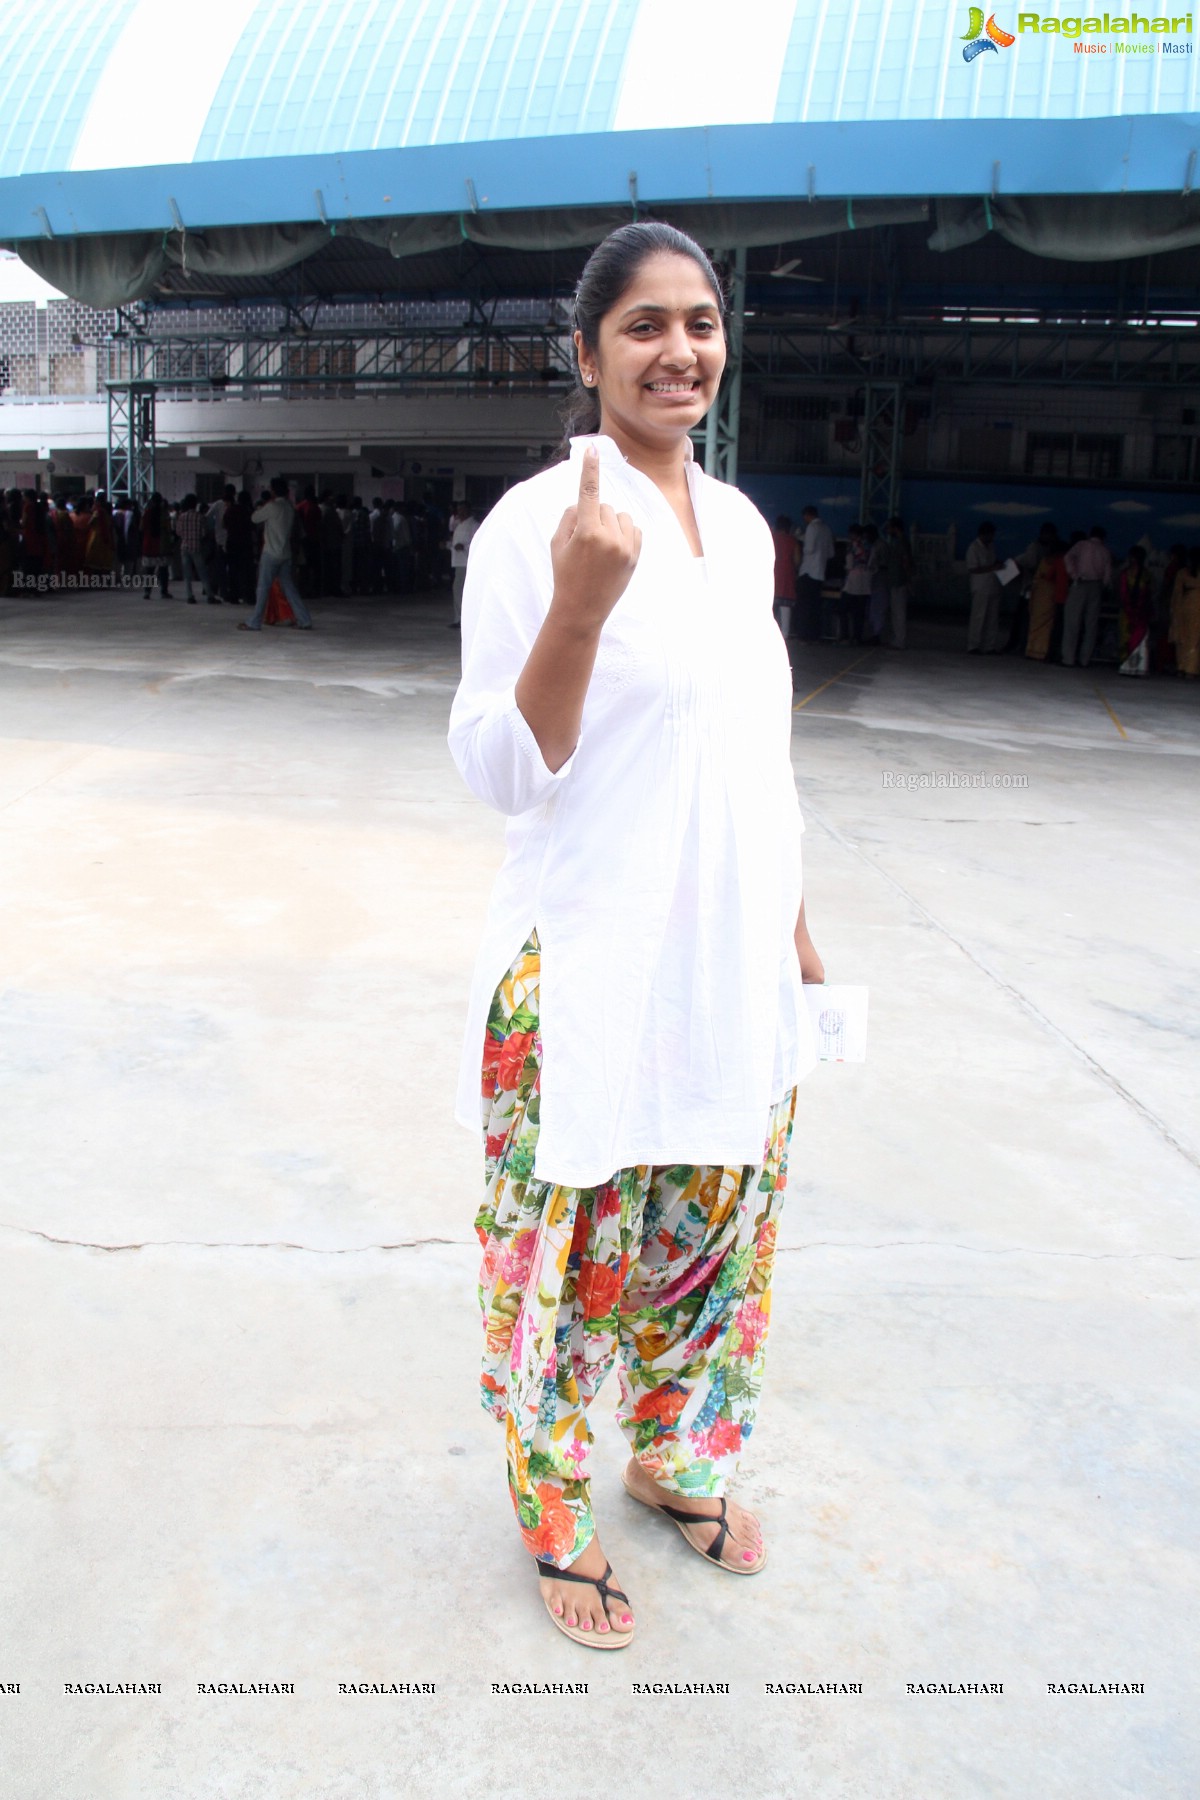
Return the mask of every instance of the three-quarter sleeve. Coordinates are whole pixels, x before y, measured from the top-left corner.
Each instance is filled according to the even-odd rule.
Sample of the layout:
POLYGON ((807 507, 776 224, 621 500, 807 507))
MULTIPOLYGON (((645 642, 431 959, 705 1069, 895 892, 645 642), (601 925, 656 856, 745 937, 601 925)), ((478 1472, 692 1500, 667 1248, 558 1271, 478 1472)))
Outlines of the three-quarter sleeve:
POLYGON ((535 737, 515 701, 515 687, 548 611, 553 582, 548 533, 543 533, 527 512, 501 502, 474 535, 469 550, 462 606, 463 675, 451 709, 448 741, 452 756, 467 785, 479 799, 506 815, 519 815, 543 803, 570 774, 575 753, 555 772, 547 767, 535 737))

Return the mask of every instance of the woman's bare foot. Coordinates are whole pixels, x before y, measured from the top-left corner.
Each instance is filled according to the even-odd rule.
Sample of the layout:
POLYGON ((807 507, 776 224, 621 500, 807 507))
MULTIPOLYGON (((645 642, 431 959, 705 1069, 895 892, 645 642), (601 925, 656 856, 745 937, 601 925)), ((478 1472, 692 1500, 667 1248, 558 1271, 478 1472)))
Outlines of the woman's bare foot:
MULTIPOLYGON (((540 1588, 550 1609, 568 1625, 585 1631, 594 1630, 600 1635, 612 1634, 626 1636, 633 1630, 634 1622, 631 1608, 626 1601, 610 1598, 606 1606, 598 1589, 586 1582, 557 1581, 539 1571, 540 1588)), ((587 1547, 570 1566, 572 1573, 596 1579, 604 1578, 608 1560, 594 1534, 587 1547)), ((609 1586, 619 1588, 621 1584, 615 1575, 609 1575, 609 1586)))
MULTIPOLYGON (((694 1529, 697 1546, 702 1550, 710 1548, 720 1532, 720 1501, 712 1497, 689 1498, 658 1483, 635 1458, 631 1458, 625 1473, 625 1483, 634 1496, 653 1506, 667 1505, 696 1517, 694 1529), (711 1531, 705 1528, 705 1520, 713 1520, 711 1531)), ((740 1571, 761 1561, 764 1553, 764 1543, 760 1525, 756 1516, 732 1500, 727 1500, 725 1520, 728 1530, 719 1560, 730 1567, 740 1571)))

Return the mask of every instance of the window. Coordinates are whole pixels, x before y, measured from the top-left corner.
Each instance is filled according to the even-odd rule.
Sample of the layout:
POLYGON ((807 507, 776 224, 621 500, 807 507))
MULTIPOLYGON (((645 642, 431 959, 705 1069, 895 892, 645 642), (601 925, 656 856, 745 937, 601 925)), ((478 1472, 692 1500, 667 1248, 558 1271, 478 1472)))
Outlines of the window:
POLYGON ((284 346, 284 374, 291 379, 316 379, 344 377, 353 377, 355 370, 355 355, 353 343, 344 345, 294 343, 284 346))
POLYGON ((545 338, 522 339, 509 337, 503 339, 491 337, 476 345, 474 351, 475 372, 480 375, 507 375, 514 378, 527 377, 550 367, 549 346, 545 338))
POLYGON ((1152 479, 1183 484, 1194 484, 1200 475, 1200 438, 1191 434, 1156 436, 1154 440, 1152 468, 1152 479))
POLYGON ((1071 432, 1029 432, 1026 445, 1025 473, 1030 476, 1091 481, 1110 479, 1120 475, 1122 440, 1119 434, 1071 432))

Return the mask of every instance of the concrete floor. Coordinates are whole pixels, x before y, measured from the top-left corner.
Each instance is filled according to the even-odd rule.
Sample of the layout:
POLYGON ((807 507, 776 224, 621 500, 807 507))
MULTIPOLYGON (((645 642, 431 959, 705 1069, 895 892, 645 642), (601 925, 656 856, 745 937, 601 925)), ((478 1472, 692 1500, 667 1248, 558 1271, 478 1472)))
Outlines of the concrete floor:
POLYGON ((617 1658, 574 1649, 551 1630, 511 1522, 498 1433, 474 1402, 477 1149, 450 1119, 462 1007, 502 826, 462 789, 443 742, 458 650, 443 604, 327 603, 312 634, 234 635, 234 612, 134 598, 0 602, 0 802, 3 1313, 0 1317, 0 1784, 5 1800, 347 1800, 656 1792, 753 1800, 1167 1800, 1200 1792, 1196 1666, 1196 1259, 1200 1244, 1200 952, 1195 913, 1200 694, 1187 686, 966 657, 929 628, 907 655, 798 649, 795 762, 807 819, 807 908, 830 978, 870 984, 873 1034, 865 1066, 819 1068, 802 1088, 764 1403, 743 1482, 772 1544, 762 1579, 728 1584, 619 1492, 619 1434, 602 1419, 597 1491, 604 1541, 639 1610, 639 1641, 617 1658), (1029 778, 1027 787, 900 787, 893 778, 955 769, 1029 778), (162 1682, 161 1695, 65 1695, 66 1681, 162 1682), (728 1682, 727 1696, 633 1695, 632 1682, 728 1682), (587 1695, 493 1695, 492 1682, 579 1681, 587 1695), (436 1682, 434 1695, 339 1694, 353 1682, 436 1682), (218 1682, 294 1682, 294 1695, 198 1693, 218 1682), (861 1693, 765 1694, 764 1683, 861 1683, 861 1693), (1003 1695, 911 1693, 908 1684, 1003 1683, 1003 1695), (1144 1684, 1143 1693, 1049 1693, 1070 1682, 1144 1684))

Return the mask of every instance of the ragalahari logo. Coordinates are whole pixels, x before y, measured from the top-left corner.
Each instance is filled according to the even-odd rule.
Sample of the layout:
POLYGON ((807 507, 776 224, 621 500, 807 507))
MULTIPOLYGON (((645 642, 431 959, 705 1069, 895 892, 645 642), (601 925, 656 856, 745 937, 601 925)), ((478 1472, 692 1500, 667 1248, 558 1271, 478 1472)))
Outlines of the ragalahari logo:
POLYGON ((1015 41, 1015 37, 998 26, 993 15, 989 15, 986 20, 983 8, 979 6, 971 6, 969 12, 969 30, 964 36, 963 58, 968 64, 985 51, 995 52, 1000 48, 1009 48, 1015 41))

